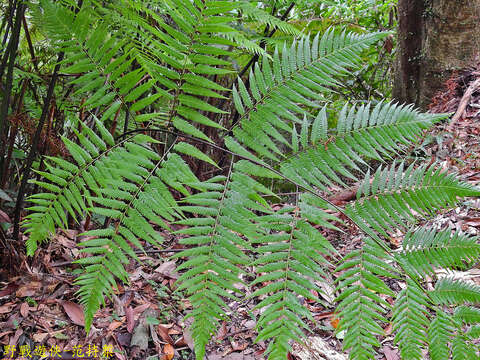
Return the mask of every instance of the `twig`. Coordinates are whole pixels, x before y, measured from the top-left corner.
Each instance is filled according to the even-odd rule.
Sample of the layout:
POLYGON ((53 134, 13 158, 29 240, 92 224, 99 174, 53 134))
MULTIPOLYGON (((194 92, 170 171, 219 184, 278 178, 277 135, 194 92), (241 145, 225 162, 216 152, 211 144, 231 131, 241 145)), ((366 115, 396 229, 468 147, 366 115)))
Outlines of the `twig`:
POLYGON ((464 94, 461 100, 456 112, 452 118, 452 119, 446 130, 451 132, 453 128, 457 121, 463 116, 467 106, 470 100, 472 95, 480 86, 480 78, 479 78, 473 82, 467 89, 464 94))

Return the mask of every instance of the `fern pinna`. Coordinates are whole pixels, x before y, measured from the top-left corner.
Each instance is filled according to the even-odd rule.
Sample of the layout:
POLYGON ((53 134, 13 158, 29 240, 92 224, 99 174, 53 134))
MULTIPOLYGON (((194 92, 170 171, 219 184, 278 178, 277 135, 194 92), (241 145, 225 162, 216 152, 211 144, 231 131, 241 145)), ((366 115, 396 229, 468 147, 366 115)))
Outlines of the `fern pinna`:
POLYGON ((310 36, 301 36, 299 29, 270 15, 250 1, 229 2, 189 0, 110 3, 103 5, 85 0, 79 9, 67 1, 41 0, 32 10, 50 42, 66 54, 62 71, 73 75, 68 101, 82 108, 82 121, 69 111, 71 135, 62 138, 71 158, 46 157, 46 171, 38 171, 42 179, 34 182, 45 191, 30 197, 29 213, 23 223, 28 234, 27 253, 33 255, 39 243, 50 238, 58 227, 63 228, 90 215, 104 220, 104 226, 85 232, 81 257, 76 261, 83 269, 77 280, 79 301, 85 306, 85 325, 88 332, 98 309, 120 281, 130 280, 124 265, 138 258, 133 248, 144 249, 145 244, 162 247, 160 229, 180 237, 186 249, 175 256, 182 261, 177 291, 185 292, 193 306, 191 328, 198 360, 205 356, 205 348, 228 313, 228 301, 241 301, 246 295, 235 285, 243 281, 261 314, 257 320, 258 339, 269 343, 266 353, 270 359, 285 359, 293 341, 301 342, 314 320, 301 299, 321 302, 319 282, 326 281, 334 272, 339 331, 345 331, 344 346, 352 359, 374 359, 385 324, 391 321, 403 359, 420 359, 427 348, 432 359, 474 358, 480 318, 475 306, 480 300, 479 287, 452 276, 439 279, 437 269, 467 269, 480 254, 478 240, 460 233, 438 232, 415 227, 420 220, 467 197, 480 195, 480 191, 437 167, 399 160, 426 130, 447 115, 426 114, 392 102, 346 104, 337 114, 327 101, 361 60, 361 52, 385 37, 383 33, 359 34, 333 29, 310 36), (245 28, 237 25, 240 20, 264 23, 297 38, 286 45, 267 50, 257 44, 245 28), (320 229, 338 230, 348 220, 364 233, 361 246, 342 258, 320 229), (237 71, 231 60, 247 52, 260 57, 246 77, 228 85, 237 71), (354 183, 360 184, 354 201, 342 208, 328 201, 332 188, 348 188, 354 183), (278 182, 293 184, 296 199, 279 210, 271 205, 284 199, 273 190, 278 182), (407 233, 401 251, 392 251, 385 241, 396 228, 407 233), (211 167, 213 177, 198 176, 189 165, 200 161, 211 167), (402 280, 406 286, 398 295, 387 285, 390 278, 402 280), (433 291, 427 291, 425 280, 437 282, 433 291), (224 154, 223 169, 218 162, 216 152, 224 154), (182 225, 181 230, 173 231, 170 224, 182 225), (384 298, 396 298, 393 305, 384 298))

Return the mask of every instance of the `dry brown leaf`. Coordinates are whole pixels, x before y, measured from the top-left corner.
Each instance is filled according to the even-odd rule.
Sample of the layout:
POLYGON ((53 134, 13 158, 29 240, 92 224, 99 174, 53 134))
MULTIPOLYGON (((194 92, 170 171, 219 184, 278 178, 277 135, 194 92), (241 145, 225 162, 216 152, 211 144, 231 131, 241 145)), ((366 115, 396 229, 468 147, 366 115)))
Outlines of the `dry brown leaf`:
POLYGON ((249 345, 248 342, 236 342, 232 340, 230 343, 232 347, 233 351, 241 351, 245 350, 248 346, 249 345))
POLYGON ((175 261, 169 261, 162 263, 156 270, 155 268, 155 272, 159 273, 164 276, 167 277, 174 279, 178 279, 178 273, 174 270, 176 270, 176 265, 175 261))
POLYGON ((0 314, 10 313, 12 309, 12 308, 16 305, 10 302, 5 304, 1 306, 0 307, 0 314))
POLYGON ((217 335, 216 340, 223 340, 226 336, 228 334, 227 325, 225 321, 223 321, 221 326, 219 330, 217 335))
POLYGON ((184 329, 184 332, 183 337, 185 342, 189 348, 189 349, 193 351, 194 349, 194 345, 193 338, 189 330, 190 329, 184 329))
POLYGON ((0 291, 0 297, 3 297, 11 294, 17 290, 18 286, 15 282, 12 282, 8 284, 6 288, 5 288, 0 291))
POLYGON ((135 322, 134 317, 134 313, 133 309, 129 306, 125 308, 125 312, 127 324, 127 331, 130 333, 132 333, 134 326, 135 322))
POLYGON ((178 348, 186 346, 188 346, 185 340, 184 336, 182 336, 176 340, 174 344, 175 347, 178 348))
POLYGON ((20 286, 16 292, 16 296, 19 297, 26 297, 36 295, 39 290, 42 286, 41 282, 35 281, 31 281, 30 283, 20 286))
POLYGON ((385 335, 387 336, 392 334, 393 326, 392 322, 391 324, 390 322, 384 329, 385 335))
POLYGON ((149 308, 151 304, 150 303, 146 303, 141 305, 140 305, 133 309, 133 311, 134 315, 138 315, 142 314, 145 310, 149 308))
POLYGON ((160 336, 164 342, 166 342, 171 345, 174 345, 174 342, 168 332, 170 330, 164 326, 160 324, 159 324, 157 328, 157 331, 160 336))
POLYGON ((21 304, 20 309, 20 313, 25 319, 28 316, 30 308, 28 304, 24 302, 24 303, 21 304))
POLYGON ((49 335, 49 333, 36 333, 32 335, 32 336, 34 343, 43 343, 43 342, 49 335))
POLYGON ((334 313, 330 319, 330 323, 334 329, 338 329, 337 328, 339 324, 339 320, 336 316, 334 313))
POLYGON ((61 304, 63 307, 68 316, 72 321, 75 325, 85 326, 84 314, 83 310, 81 306, 73 302, 67 301, 62 301, 61 304))
POLYGON ((173 346, 169 344, 165 344, 163 348, 163 354, 161 358, 163 360, 172 360, 174 356, 175 352, 174 348, 173 346))
POLYGON ((389 346, 385 345, 383 346, 383 350, 386 360, 399 360, 400 358, 397 350, 392 350, 389 346))
POLYGON ((113 320, 108 326, 108 330, 111 331, 115 330, 116 329, 122 325, 123 325, 123 322, 117 320, 113 320))
POLYGON ((8 215, 4 212, 1 209, 0 211, 0 222, 6 223, 10 223, 12 222, 8 215))

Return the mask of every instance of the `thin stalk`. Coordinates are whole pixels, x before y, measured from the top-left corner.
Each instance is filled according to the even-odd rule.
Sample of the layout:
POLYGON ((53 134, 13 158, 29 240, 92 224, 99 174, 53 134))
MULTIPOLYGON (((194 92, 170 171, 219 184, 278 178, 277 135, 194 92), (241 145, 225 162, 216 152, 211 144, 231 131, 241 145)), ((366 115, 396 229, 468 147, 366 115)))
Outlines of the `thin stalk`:
MULTIPOLYGON (((13 73, 15 61, 19 40, 22 20, 26 5, 22 2, 19 2, 16 13, 16 18, 11 38, 8 46, 9 48, 9 61, 5 86, 4 90, 3 99, 0 110, 0 169, 3 169, 4 165, 5 146, 5 142, 3 138, 7 128, 7 119, 13 81, 13 73)), ((4 75, 0 72, 0 79, 4 75)))
POLYGON ((39 72, 37 58, 36 58, 33 46, 28 28, 28 24, 27 24, 25 16, 23 16, 22 21, 26 39, 28 44, 29 50, 32 60, 34 67, 37 73, 39 72))

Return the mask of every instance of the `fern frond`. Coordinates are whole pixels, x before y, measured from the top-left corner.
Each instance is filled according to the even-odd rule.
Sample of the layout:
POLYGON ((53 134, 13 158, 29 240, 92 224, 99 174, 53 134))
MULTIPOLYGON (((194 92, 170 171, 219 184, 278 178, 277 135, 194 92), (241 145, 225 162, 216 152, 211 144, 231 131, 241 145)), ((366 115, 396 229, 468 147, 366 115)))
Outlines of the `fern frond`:
MULTIPOLYGON (((380 103, 371 110, 369 105, 357 108, 345 106, 339 114, 337 127, 330 135, 327 129, 327 114, 325 108, 320 111, 310 126, 303 121, 299 138, 292 142, 294 153, 289 159, 281 162, 281 172, 296 182, 312 190, 317 188, 328 192, 332 184, 346 187, 344 179, 359 181, 356 174, 363 173, 360 167, 368 167, 364 159, 375 159, 379 160, 401 152, 419 136, 423 130, 431 126, 444 116, 432 115, 424 115, 407 107, 389 103, 380 103)), ((391 179, 390 185, 394 184, 392 177, 397 174, 379 168, 375 176, 375 184, 385 186, 387 178, 391 179)), ((360 194, 369 192, 371 188, 368 172, 360 194)), ((294 131, 293 138, 297 137, 294 131)))
POLYGON ((270 359, 285 359, 290 349, 289 340, 301 341, 303 337, 303 330, 309 330, 308 326, 302 319, 313 320, 312 316, 299 302, 298 297, 321 301, 309 291, 314 290, 321 294, 321 289, 314 281, 323 281, 324 267, 328 262, 325 257, 335 252, 328 241, 310 224, 301 218, 301 212, 297 205, 293 207, 285 207, 276 213, 262 216, 258 220, 259 226, 266 231, 265 235, 253 240, 253 244, 260 244, 254 249, 259 258, 253 262, 257 276, 250 286, 261 284, 263 285, 250 296, 262 299, 255 307, 263 310, 257 322, 259 332, 256 341, 271 340, 265 354, 270 359))
POLYGON ((438 232, 426 228, 422 228, 406 234, 402 243, 402 251, 395 255, 395 259, 402 264, 402 267, 407 270, 409 274, 417 274, 419 277, 427 275, 434 275, 434 267, 450 268, 454 267, 461 268, 467 264, 477 260, 480 255, 480 244, 478 244, 476 238, 457 232, 443 231, 438 232))
POLYGON ((203 140, 212 141, 197 125, 203 125, 223 130, 222 125, 210 119, 208 113, 225 114, 226 112, 212 104, 212 99, 225 99, 224 94, 228 89, 211 80, 211 76, 223 76, 231 73, 230 62, 222 58, 233 55, 232 49, 244 46, 256 48, 260 51, 264 50, 244 37, 239 31, 229 24, 232 20, 231 13, 236 9, 223 1, 193 2, 182 0, 180 1, 166 1, 161 5, 163 14, 159 14, 153 9, 142 7, 137 11, 134 5, 121 9, 122 15, 120 22, 125 18, 134 20, 135 28, 128 30, 133 34, 138 34, 137 25, 141 30, 140 40, 133 42, 135 57, 142 69, 155 81, 159 88, 159 94, 169 103, 168 120, 176 129, 189 135, 203 140), (145 14, 159 25, 153 27, 145 18, 145 14), (170 23, 165 22, 165 17, 170 17, 170 23))
POLYGON ((413 281, 407 278, 407 286, 398 295, 394 309, 393 320, 393 328, 396 332, 395 341, 398 345, 401 353, 402 359, 423 359, 422 349, 427 342, 427 329, 429 326, 429 320, 427 316, 430 305, 429 300, 425 292, 413 281))
POLYGON ((468 337, 463 334, 462 332, 458 332, 454 338, 452 342, 452 360, 469 360, 478 358, 477 353, 477 346, 473 344, 469 341, 468 337))
POLYGON ((278 29, 284 33, 296 36, 298 36, 302 33, 296 27, 270 14, 262 9, 251 3, 247 1, 241 1, 236 5, 246 16, 250 20, 254 20, 262 24, 267 24, 270 29, 278 29))
POLYGON ((298 43, 293 43, 290 49, 284 48, 280 57, 278 49, 275 50, 272 63, 264 57, 261 71, 258 63, 250 74, 249 81, 251 95, 247 90, 242 80, 238 79, 238 87, 233 88, 234 104, 240 116, 238 123, 233 132, 236 138, 245 146, 262 156, 276 161, 284 156, 275 145, 274 140, 291 146, 287 138, 291 137, 293 129, 292 124, 302 124, 304 116, 310 117, 303 107, 318 108, 318 101, 322 99, 321 93, 331 91, 330 87, 339 85, 338 78, 348 73, 347 69, 353 66, 358 62, 360 52, 376 41, 384 36, 384 34, 371 34, 363 36, 347 33, 338 34, 331 30, 325 33, 322 37, 316 35, 311 44, 307 37, 302 38, 298 43), (284 133, 289 134, 286 138, 284 133))
POLYGON ((99 195, 90 199, 97 205, 91 211, 99 215, 107 216, 116 224, 112 228, 86 231, 83 235, 93 238, 78 244, 84 248, 80 251, 89 254, 89 257, 78 260, 78 263, 87 265, 85 273, 78 277, 76 283, 81 286, 78 293, 81 303, 85 305, 85 327, 88 332, 95 313, 102 303, 105 295, 111 295, 115 277, 128 284, 128 275, 124 267, 129 262, 129 258, 138 259, 132 248, 144 249, 139 239, 158 247, 164 238, 153 228, 153 224, 161 227, 168 228, 165 222, 177 219, 181 216, 175 211, 176 202, 170 191, 170 187, 188 194, 181 181, 198 181, 188 167, 177 154, 170 154, 165 161, 167 153, 162 157, 140 145, 129 143, 126 147, 126 151, 118 157, 117 167, 126 167, 121 165, 129 160, 133 165, 129 171, 137 176, 131 176, 127 174, 99 195), (143 155, 143 160, 134 162, 138 155, 143 155), (121 191, 123 196, 118 196, 121 191))
POLYGON ((33 212, 25 217, 23 224, 30 235, 27 241, 27 254, 31 256, 35 252, 38 243, 43 241, 55 233, 55 227, 66 228, 67 224, 66 214, 69 214, 77 222, 77 217, 87 211, 92 202, 87 198, 100 189, 95 179, 101 184, 117 179, 118 175, 107 170, 111 167, 111 156, 123 151, 121 147, 122 143, 116 145, 113 138, 100 121, 96 121, 96 126, 100 136, 95 133, 84 124, 81 125, 83 129, 77 134, 81 139, 82 147, 66 138, 62 138, 66 147, 72 156, 73 162, 58 157, 47 157, 47 171, 40 173, 50 182, 40 181, 34 181, 41 187, 49 192, 34 194, 27 200, 35 206, 27 208, 33 212))
POLYGON ((190 236, 179 241, 186 245, 195 246, 180 253, 175 257, 188 257, 187 261, 178 267, 177 270, 188 270, 178 278, 179 284, 178 290, 185 289, 193 306, 191 315, 194 319, 191 329, 195 342, 195 352, 197 359, 203 359, 205 352, 205 346, 218 329, 219 321, 226 318, 225 310, 227 306, 224 299, 235 299, 235 294, 240 291, 233 285, 241 282, 239 275, 242 271, 238 265, 247 265, 250 261, 243 251, 252 247, 248 242, 261 235, 262 231, 258 229, 254 221, 256 217, 254 211, 268 211, 253 200, 257 197, 256 186, 252 179, 241 173, 231 168, 227 178, 219 176, 202 183, 198 182, 192 182, 187 184, 201 192, 186 197, 179 208, 182 212, 198 215, 178 222, 181 224, 195 226, 184 230, 177 231, 178 234, 185 234, 190 236), (244 235, 249 241, 239 235, 244 235))
MULTIPOLYGON (((37 11, 37 20, 46 31, 49 37, 54 40, 60 51, 65 51, 68 55, 63 62, 64 66, 62 71, 68 74, 80 75, 70 82, 76 89, 72 96, 82 97, 88 94, 88 99, 81 105, 87 109, 101 108, 100 120, 104 122, 112 118, 121 108, 125 112, 133 114, 144 109, 160 98, 161 94, 157 92, 150 94, 155 85, 153 81, 145 81, 146 72, 141 69, 131 69, 135 58, 132 46, 126 39, 111 31, 108 24, 96 16, 91 5, 87 2, 77 13, 59 3, 54 3, 48 0, 42 0, 37 11)), ((163 113, 150 114, 150 119, 163 113)))
POLYGON ((437 304, 446 305, 462 305, 467 303, 474 304, 480 304, 480 287, 471 283, 449 277, 446 277, 439 280, 435 286, 435 290, 431 292, 431 297, 437 304))
POLYGON ((385 332, 378 322, 387 322, 385 312, 392 307, 380 295, 396 296, 381 279, 379 276, 396 277, 394 268, 387 263, 388 256, 386 252, 371 239, 366 237, 362 248, 349 253, 335 271, 341 272, 340 276, 336 279, 337 287, 336 291, 341 291, 337 298, 340 321, 338 327, 338 331, 346 330, 343 347, 350 350, 350 359, 373 359, 375 354, 375 347, 381 346, 376 336, 385 332))
POLYGON ((415 164, 410 165, 404 173, 403 169, 403 162, 398 168, 394 166, 383 169, 379 168, 373 177, 368 174, 357 192, 357 200, 346 207, 345 213, 367 232, 370 227, 384 236, 388 236, 387 232, 399 227, 404 229, 408 228, 408 224, 415 222, 414 212, 420 214, 428 215, 439 209, 457 204, 459 197, 474 196, 480 195, 480 190, 471 185, 456 178, 454 174, 448 174, 432 166, 428 167, 424 165, 415 168, 415 164))
POLYGON ((448 359, 450 355, 449 342, 456 329, 454 325, 455 325, 450 315, 441 310, 437 310, 435 318, 431 322, 428 328, 428 337, 429 353, 432 360, 439 360, 448 359))

